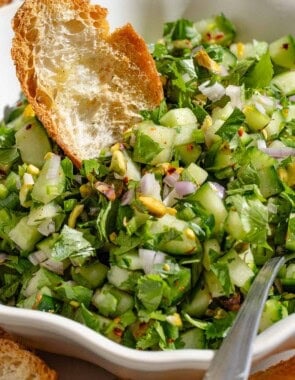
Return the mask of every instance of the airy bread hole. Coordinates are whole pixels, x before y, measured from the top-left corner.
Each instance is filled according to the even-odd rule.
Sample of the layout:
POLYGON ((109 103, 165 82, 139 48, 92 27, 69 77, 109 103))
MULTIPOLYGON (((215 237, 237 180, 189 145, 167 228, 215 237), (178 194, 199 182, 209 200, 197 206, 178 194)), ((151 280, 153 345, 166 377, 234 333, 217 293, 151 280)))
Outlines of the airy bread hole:
POLYGON ((90 12, 90 17, 95 20, 97 20, 101 19, 101 14, 98 12, 90 12))
POLYGON ((77 20, 71 20, 64 24, 64 25, 67 30, 72 34, 80 33, 80 32, 84 30, 85 26, 81 21, 77 20))
POLYGON ((37 40, 38 35, 38 31, 36 29, 32 29, 30 30, 26 33, 26 37, 25 35, 27 41, 29 42, 33 42, 37 40))
POLYGON ((80 12, 79 15, 79 17, 86 20, 87 18, 88 20, 88 14, 84 12, 80 12))
POLYGON ((36 78, 34 70, 29 70, 27 74, 27 78, 26 83, 27 89, 31 97, 32 96, 34 99, 36 95, 36 78))
POLYGON ((48 94, 40 89, 38 89, 36 95, 36 101, 41 104, 45 105, 47 109, 50 109, 52 107, 53 101, 48 94))
POLYGON ((96 28, 100 28, 101 24, 101 22, 99 21, 94 21, 93 24, 96 28))

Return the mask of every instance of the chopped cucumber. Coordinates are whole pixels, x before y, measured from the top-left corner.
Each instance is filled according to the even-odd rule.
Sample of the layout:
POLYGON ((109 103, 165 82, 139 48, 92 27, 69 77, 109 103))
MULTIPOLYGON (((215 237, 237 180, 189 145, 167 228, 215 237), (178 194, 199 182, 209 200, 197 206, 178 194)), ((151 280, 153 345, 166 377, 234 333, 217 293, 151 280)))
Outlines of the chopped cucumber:
POLYGON ((284 189, 280 179, 279 178, 277 171, 274 166, 269 166, 269 167, 262 169, 258 170, 257 172, 259 180, 259 188, 262 194, 265 198, 269 198, 269 197, 280 193, 284 189))
POLYGON ((51 152, 51 145, 48 136, 45 131, 42 125, 36 121, 24 126, 17 131, 15 135, 16 145, 20 152, 21 157, 24 162, 34 165, 40 169, 43 165, 45 160, 44 159, 45 155, 49 152, 51 152))
POLYGON ((89 327, 95 331, 100 332, 104 332, 108 327, 111 324, 111 320, 105 317, 91 311, 86 308, 85 305, 81 304, 76 313, 74 319, 79 322, 89 327))
POLYGON ((249 267, 239 256, 234 250, 231 250, 219 259, 219 262, 224 263, 228 265, 229 272, 232 283, 237 286, 242 288, 253 278, 254 274, 254 273, 249 267))
POLYGON ((26 297, 28 297, 34 294, 40 289, 44 287, 53 288, 61 284, 63 281, 62 277, 44 268, 40 268, 37 272, 35 272, 33 276, 24 287, 22 291, 23 295, 26 297))
POLYGON ((55 217, 59 214, 63 212, 62 208, 57 204, 55 202, 51 202, 44 205, 36 207, 31 209, 28 216, 28 225, 33 226, 38 226, 45 219, 51 219, 55 217))
POLYGON ((269 50, 271 58, 275 64, 276 64, 285 68, 291 69, 295 69, 295 42, 293 36, 289 35, 281 37, 277 40, 272 42, 269 46, 269 50))
POLYGON ((287 306, 284 306, 282 302, 276 299, 271 299, 267 300, 262 314, 259 326, 259 332, 261 332, 272 325, 276 322, 285 317, 288 316, 288 311, 286 307, 287 306))
POLYGON ((267 52, 268 48, 268 42, 253 40, 253 42, 245 43, 240 43, 242 42, 235 43, 230 46, 230 50, 239 60, 243 59, 252 58, 258 58, 262 56, 267 52))
POLYGON ((31 195, 35 201, 46 204, 50 202, 62 194, 64 190, 65 184, 65 177, 64 173, 60 164, 60 157, 54 154, 50 154, 47 158, 35 183, 31 195))
POLYGON ((188 301, 183 304, 183 310, 190 315, 190 316, 199 318, 203 316, 208 308, 208 307, 212 300, 212 297, 209 291, 208 286, 205 285, 201 287, 197 286, 193 292, 192 292, 190 297, 188 301))
POLYGON ((180 338, 183 343, 184 343, 184 347, 182 348, 189 349, 200 349, 205 348, 205 342, 204 331, 199 328, 193 328, 181 334, 180 338))
POLYGON ((197 125, 197 119, 195 115, 191 109, 189 108, 179 108, 177 109, 172 109, 168 111, 165 115, 161 117, 160 122, 161 125, 168 127, 173 127, 191 125, 197 125))
POLYGON ((176 146, 192 143, 195 141, 195 133, 197 129, 197 125, 195 124, 188 124, 184 125, 175 127, 176 134, 174 144, 176 146))
POLYGON ((193 200, 198 201, 205 210, 213 214, 215 221, 215 232, 221 232, 224 227, 224 223, 227 216, 227 211, 223 202, 223 201, 218 194, 218 192, 214 184, 210 182, 206 182, 201 186, 199 190, 192 196, 193 200))
POLYGON ((93 289, 102 286, 105 281, 107 277, 108 267, 98 261, 88 264, 81 267, 77 267, 71 266, 71 275, 74 281, 79 284, 88 288, 93 289))
POLYGON ((136 139, 134 149, 133 158, 135 162, 144 163, 154 165, 170 161, 172 156, 172 152, 176 135, 176 131, 172 128, 157 125, 149 121, 141 122, 137 127, 136 132, 136 139))
POLYGON ((195 143, 188 143, 190 144, 186 144, 175 146, 175 150, 176 156, 179 156, 179 158, 185 165, 189 165, 192 162, 196 162, 197 160, 200 156, 202 152, 202 150, 201 146, 195 143))
POLYGON ((272 79, 271 84, 277 87, 282 93, 282 94, 287 96, 295 94, 295 71, 288 71, 277 75, 272 79))
POLYGON ((121 268, 118 266, 113 265, 109 270, 107 274, 107 278, 110 284, 111 284, 120 289, 124 291, 133 292, 135 288, 137 281, 142 274, 142 272, 129 270, 127 269, 121 268))
POLYGON ((283 116, 281 110, 277 110, 275 111, 274 111, 269 122, 265 127, 263 130, 267 139, 267 140, 271 140, 275 137, 279 135, 279 134, 282 130, 285 124, 283 116))
POLYGON ((208 271, 205 271, 204 276, 205 281, 206 285, 208 288, 211 295, 211 297, 216 298, 221 296, 225 296, 226 294, 218 278, 213 272, 212 270, 208 271))
POLYGON ((143 268, 142 265, 142 259, 140 258, 137 250, 132 250, 128 252, 127 252, 122 255, 114 255, 113 258, 114 263, 118 266, 122 268, 133 270, 139 270, 143 268))
POLYGON ((291 213, 289 217, 288 224, 288 226, 286 238, 286 248, 290 250, 295 251, 295 213, 291 213))
POLYGON ((172 254, 179 255, 190 255, 197 252, 201 252, 201 245, 197 237, 189 226, 189 224, 182 220, 178 219, 174 216, 166 214, 161 218, 155 221, 147 221, 145 228, 146 233, 150 236, 150 243, 154 249, 155 249, 172 254), (170 236, 166 233, 170 230, 171 231, 170 236))
POLYGON ((89 307, 92 298, 93 292, 94 291, 90 289, 81 285, 77 285, 69 281, 70 282, 64 282, 61 284, 55 287, 54 290, 57 295, 59 299, 63 300, 64 302, 68 302, 70 303, 74 301, 74 302, 79 304, 83 304, 87 307, 89 307))
POLYGON ((13 229, 9 232, 9 236, 13 242, 19 246, 21 250, 29 252, 33 250, 36 244, 42 237, 41 233, 38 230, 36 226, 32 226, 28 224, 28 220, 29 218, 30 217, 26 216, 22 218, 21 219, 13 229))
POLYGON ((182 179, 183 180, 190 181, 194 183, 198 186, 202 185, 206 180, 208 176, 208 173, 202 168, 194 163, 190 163, 183 171, 181 175, 182 179))
POLYGON ((261 130, 270 122, 270 118, 266 113, 262 113, 254 106, 250 105, 245 107, 243 111, 246 117, 246 123, 247 123, 249 127, 253 132, 261 130))
POLYGON ((107 317, 114 317, 119 316, 124 313, 128 310, 132 309, 134 305, 134 301, 133 296, 123 291, 118 289, 110 284, 105 284, 102 289, 97 289, 93 296, 92 301, 93 304, 98 310, 101 314, 107 317))

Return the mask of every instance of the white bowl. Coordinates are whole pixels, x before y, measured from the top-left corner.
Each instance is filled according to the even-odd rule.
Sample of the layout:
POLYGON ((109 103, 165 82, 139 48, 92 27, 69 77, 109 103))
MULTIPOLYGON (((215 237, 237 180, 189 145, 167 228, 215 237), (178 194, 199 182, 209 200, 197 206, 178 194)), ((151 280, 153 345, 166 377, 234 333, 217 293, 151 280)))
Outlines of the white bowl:
MULTIPOLYGON (((28 343, 37 348, 86 360, 98 365, 123 378, 140 380, 151 379, 178 379, 183 376, 186 380, 203 378, 202 377, 214 354, 213 350, 183 350, 159 352, 148 352, 138 351, 118 345, 86 327, 71 320, 58 316, 38 311, 19 309, 0 305, 0 325, 9 331, 22 336, 28 343)), ((245 41, 253 38, 270 41, 288 33, 295 34, 294 16, 295 12, 295 0, 289 0, 128 0, 102 0, 97 3, 109 8, 109 20, 112 28, 131 22, 139 33, 143 35, 149 43, 161 35, 163 23, 182 17, 197 20, 222 12, 237 25, 239 38, 245 41)), ((10 56, 10 49, 12 33, 10 25, 10 21, 14 14, 19 3, 0 8, 0 76, 1 80, 0 91, 0 118, 5 107, 13 105, 17 101, 20 91, 10 56)), ((295 336, 295 315, 291 315, 268 329, 257 337, 254 345, 253 366, 257 366, 261 360, 271 356, 275 353, 294 348, 295 336)))

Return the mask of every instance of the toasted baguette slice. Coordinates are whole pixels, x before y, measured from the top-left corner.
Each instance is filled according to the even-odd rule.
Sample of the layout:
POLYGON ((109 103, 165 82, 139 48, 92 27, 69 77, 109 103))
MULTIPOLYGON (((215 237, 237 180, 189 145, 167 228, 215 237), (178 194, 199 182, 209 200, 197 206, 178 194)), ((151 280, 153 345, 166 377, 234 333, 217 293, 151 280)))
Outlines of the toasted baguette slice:
POLYGON ((0 380, 26 380, 30 379, 39 380, 54 380, 58 379, 57 372, 49 368, 46 363, 33 353, 24 348, 17 343, 7 338, 0 338, 0 380))
POLYGON ((263 371, 260 371, 254 374, 249 377, 249 380, 295 380, 295 356, 294 356, 289 359, 280 362, 263 371))
POLYGON ((77 166, 81 165, 82 160, 97 157, 104 148, 120 140, 123 132, 140 119, 138 110, 155 108, 163 98, 162 85, 153 60, 144 41, 135 31, 130 24, 116 30, 110 35, 107 19, 107 10, 97 5, 92 5, 86 0, 26 0, 17 12, 13 21, 14 37, 12 49, 12 57, 15 63, 17 75, 24 93, 49 134, 72 160, 77 166))

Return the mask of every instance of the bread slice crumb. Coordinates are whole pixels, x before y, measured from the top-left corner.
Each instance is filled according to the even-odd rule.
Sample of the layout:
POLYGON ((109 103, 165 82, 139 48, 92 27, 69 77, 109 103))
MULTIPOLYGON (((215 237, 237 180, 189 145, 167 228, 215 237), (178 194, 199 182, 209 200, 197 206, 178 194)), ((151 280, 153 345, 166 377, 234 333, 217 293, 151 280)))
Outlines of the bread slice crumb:
POLYGON ((97 5, 92 5, 86 0, 63 0, 56 2, 49 0, 26 0, 17 12, 13 20, 14 36, 12 50, 12 55, 22 90, 49 134, 79 168, 83 160, 97 157, 105 148, 122 139, 122 135, 132 124, 141 120, 139 110, 156 108, 163 98, 162 84, 153 59, 144 41, 129 23, 110 34, 107 19, 107 10, 97 5))
POLYGON ((0 329, 0 380, 57 380, 58 376, 57 372, 49 367, 45 362, 31 351, 26 348, 21 344, 17 342, 17 338, 11 335, 2 329, 0 329))

